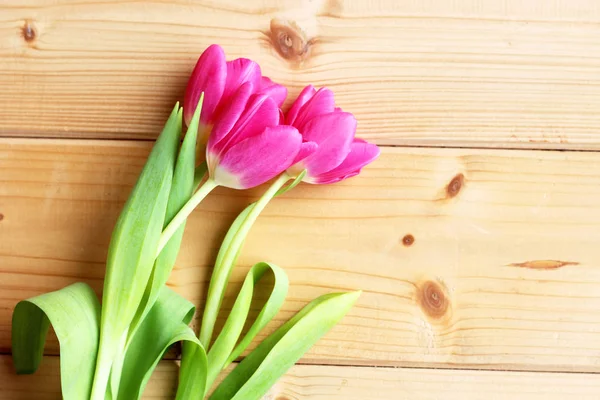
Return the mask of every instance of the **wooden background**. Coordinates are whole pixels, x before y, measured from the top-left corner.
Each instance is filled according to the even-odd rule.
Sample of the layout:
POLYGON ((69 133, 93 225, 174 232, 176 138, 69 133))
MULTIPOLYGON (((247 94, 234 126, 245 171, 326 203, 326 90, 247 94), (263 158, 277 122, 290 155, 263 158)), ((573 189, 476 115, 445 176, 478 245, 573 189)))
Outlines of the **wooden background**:
MULTIPOLYGON (((600 2, 589 0, 137 0, 0 0, 0 382, 0 399, 60 399, 57 341, 50 339, 41 371, 36 375, 15 377, 10 358, 10 317, 17 301, 84 280, 100 292, 108 241, 117 216, 173 103, 182 98, 185 83, 199 53, 211 43, 221 43, 230 58, 245 56, 259 61, 265 74, 289 86, 293 98, 306 83, 333 88, 340 107, 357 114, 360 135, 383 146, 382 157, 359 177, 331 186, 302 186, 271 203, 249 236, 233 281, 239 283, 249 264, 265 259, 285 267, 292 284, 286 305, 266 334, 317 295, 338 290, 365 290, 357 306, 274 387, 268 398, 280 400, 353 399, 599 399, 600 395, 600 150, 600 2)), ((236 214, 262 190, 246 191, 216 190, 190 218, 180 258, 168 284, 201 307, 214 257, 224 233, 236 214)), ((173 361, 163 361, 146 392, 146 398, 172 399, 177 371, 173 361)))

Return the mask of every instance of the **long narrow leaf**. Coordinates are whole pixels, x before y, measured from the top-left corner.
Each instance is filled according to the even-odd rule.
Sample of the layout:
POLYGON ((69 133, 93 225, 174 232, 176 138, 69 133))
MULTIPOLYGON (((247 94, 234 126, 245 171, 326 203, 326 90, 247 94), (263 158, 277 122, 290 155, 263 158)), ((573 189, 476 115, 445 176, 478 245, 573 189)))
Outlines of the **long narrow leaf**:
POLYGON ((108 251, 107 270, 104 285, 100 345, 92 395, 93 400, 104 398, 111 365, 120 343, 134 317, 145 292, 153 267, 157 247, 164 223, 175 163, 176 154, 181 132, 182 119, 180 107, 176 105, 160 136, 157 140, 142 172, 116 224, 108 251))
POLYGON ((180 338, 183 342, 182 351, 182 356, 176 400, 192 400, 203 399, 207 388, 207 371, 208 369, 206 352, 194 332, 189 326, 186 325, 181 327, 180 338))
POLYGON ((100 314, 100 304, 93 290, 86 283, 77 283, 59 290, 19 302, 15 308, 12 321, 12 347, 13 361, 18 374, 28 374, 36 371, 43 355, 44 345, 49 326, 51 323, 60 343, 60 369, 62 396, 65 400, 79 400, 89 398, 91 390, 98 347, 100 314))
MULTIPOLYGON (((177 158, 172 184, 168 201, 163 229, 191 197, 194 188, 196 145, 201 108, 204 96, 201 94, 199 102, 187 131, 177 158)), ((141 303, 131 325, 134 330, 129 332, 131 336, 140 321, 146 316, 156 300, 162 288, 166 283, 177 258, 183 237, 185 226, 185 221, 167 243, 156 259, 150 279, 141 303)))
POLYGON ((160 135, 118 220, 114 230, 109 249, 103 296, 102 329, 120 333, 124 331, 130 323, 144 294, 145 288, 151 273, 156 255, 156 248, 164 225, 166 210, 174 170, 177 145, 181 130, 181 113, 177 105, 167 122, 162 134, 160 135))
POLYGON ((208 385, 210 386, 221 370, 241 354, 263 327, 276 315, 283 303, 289 286, 287 275, 279 266, 262 262, 253 266, 248 273, 232 309, 220 334, 208 354, 208 385), (254 292, 255 286, 269 269, 273 273, 275 280, 270 296, 246 335, 234 349, 236 343, 246 322, 254 292))
MULTIPOLYGON (((154 305, 144 319, 127 349, 121 375, 121 382, 119 386, 118 399, 132 400, 141 398, 143 390, 156 366, 170 346, 178 341, 183 340, 198 342, 193 332, 187 326, 195 311, 193 304, 164 285, 154 305)), ((203 348, 198 355, 202 358, 203 348)))
POLYGON ((359 297, 360 292, 330 294, 320 297, 309 304, 295 316, 266 339, 233 370, 218 387, 209 399, 213 400, 258 400, 270 389, 283 374, 301 358, 303 354, 340 320, 349 310, 359 297))

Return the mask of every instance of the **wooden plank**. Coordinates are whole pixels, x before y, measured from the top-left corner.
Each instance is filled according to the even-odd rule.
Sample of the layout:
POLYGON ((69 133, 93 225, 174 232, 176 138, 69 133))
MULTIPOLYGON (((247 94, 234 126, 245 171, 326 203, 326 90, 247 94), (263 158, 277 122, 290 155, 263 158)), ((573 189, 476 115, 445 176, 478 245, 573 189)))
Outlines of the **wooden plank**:
MULTIPOLYGON (((292 283, 286 304, 268 332, 316 296, 338 290, 365 290, 357 305, 343 321, 306 356, 304 363, 358 364, 408 366, 475 366, 485 368, 586 371, 599 371, 600 343, 600 230, 600 153, 445 149, 384 148, 382 157, 357 178, 331 186, 304 185, 273 201, 250 233, 233 280, 237 289, 248 266, 265 259, 286 269, 292 283)), ((149 150, 149 142, 3 139, 0 144, 0 351, 9 352, 11 311, 17 301, 83 280, 100 290, 106 251, 112 227, 149 150)), ((261 189, 248 192, 216 190, 191 217, 177 265, 169 285, 201 307, 211 267, 220 241, 237 212, 260 193, 261 189)), ((52 341, 46 351, 55 355, 58 346, 52 341)))
MULTIPOLYGON (((338 399, 351 400, 386 399, 409 400, 432 399, 463 400, 480 400, 483 394, 495 400, 561 400, 566 399, 597 400, 600 395, 600 376, 596 374, 583 374, 524 372, 391 368, 305 365, 296 365, 276 384, 264 399, 295 400, 323 400, 338 399)), ((45 357, 39 371, 33 375, 16 376, 13 371, 10 356, 0 356, 0 378, 3 383, 0 399, 13 400, 27 400, 31 399, 48 400, 60 398, 59 362, 57 357, 45 357)), ((162 361, 153 375, 144 394, 143 399, 173 399, 177 376, 177 367, 173 361, 162 361)))
POLYGON ((593 0, 500 0, 496 1, 328 0, 299 2, 294 0, 208 1, 124 1, 12 0, 0 4, 0 105, 1 135, 106 138, 154 138, 175 101, 182 97, 185 83, 199 53, 210 43, 222 43, 230 57, 248 56, 260 62, 266 74, 290 86, 293 96, 307 83, 333 87, 341 106, 359 116, 359 135, 382 143, 410 145, 600 149, 600 59, 596 56, 600 51, 600 3, 593 0), (284 28, 295 24, 298 29, 284 28))

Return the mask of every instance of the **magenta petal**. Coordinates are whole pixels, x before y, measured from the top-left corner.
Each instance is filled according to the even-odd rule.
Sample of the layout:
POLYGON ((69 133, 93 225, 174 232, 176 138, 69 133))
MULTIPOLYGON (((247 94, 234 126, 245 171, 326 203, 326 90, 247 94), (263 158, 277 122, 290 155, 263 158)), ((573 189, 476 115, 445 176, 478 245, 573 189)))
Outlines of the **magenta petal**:
POLYGON ((245 110, 253 89, 251 83, 246 83, 240 87, 229 103, 224 108, 219 114, 219 117, 214 126, 209 137, 207 145, 207 151, 218 154, 223 147, 223 144, 233 128, 245 110))
POLYGON ((254 92, 259 89, 261 77, 261 71, 259 65, 254 61, 244 58, 239 58, 228 62, 227 63, 227 78, 225 88, 223 95, 223 100, 226 101, 236 92, 239 87, 247 82, 252 84, 254 92))
POLYGON ((326 88, 320 88, 313 97, 308 100, 300 110, 294 121, 291 125, 296 126, 302 133, 302 127, 313 118, 320 115, 334 112, 335 104, 334 95, 332 91, 326 88))
POLYGON ((313 142, 306 142, 302 143, 299 151, 294 161, 294 164, 304 160, 305 159, 312 154, 315 153, 318 147, 317 143, 313 142))
POLYGON ((317 151, 318 145, 314 142, 305 142, 301 144, 300 149, 293 162, 291 166, 287 170, 288 175, 292 177, 296 177, 302 173, 306 168, 305 164, 302 161, 317 151))
POLYGON ((308 172, 308 177, 314 177, 331 170, 335 168, 342 163, 350 151, 350 147, 353 140, 356 127, 356 120, 352 114, 348 113, 331 113, 318 116, 309 121, 304 127, 302 131, 304 141, 312 141, 318 144, 317 150, 306 158, 303 163, 308 172))
POLYGON ((284 86, 276 83, 267 77, 263 76, 261 79, 259 93, 264 94, 270 97, 274 100, 278 107, 281 107, 285 100, 287 96, 287 88, 284 86))
POLYGON ((225 54, 222 48, 217 45, 210 45, 202 54, 199 58, 188 82, 183 103, 185 124, 189 124, 197 106, 201 93, 204 92, 204 98, 200 121, 206 125, 212 122, 214 112, 224 92, 227 71, 225 54))
POLYGON ((305 179, 302 181, 313 184, 333 184, 352 177, 360 174, 361 170, 357 170, 342 176, 338 176, 331 178, 327 178, 327 179, 320 177, 305 179))
POLYGON ((350 152, 344 161, 337 167, 332 170, 310 179, 311 183, 325 184, 338 182, 339 181, 357 175, 363 167, 375 160, 380 154, 380 150, 378 146, 364 141, 360 139, 355 139, 351 146, 350 152))
POLYGON ((286 170, 292 163, 300 148, 302 137, 293 126, 279 126, 267 128, 261 133, 248 138, 234 145, 224 154, 214 172, 213 177, 217 183, 236 189, 242 189, 254 187, 266 182, 286 170))
POLYGON ((315 95, 316 91, 312 85, 307 85, 302 91, 292 105, 286 116, 286 124, 291 125, 293 124, 299 112, 303 105, 307 102, 315 95))
POLYGON ((278 125, 279 121, 279 109, 272 99, 264 95, 255 94, 251 96, 244 111, 228 135, 223 141, 223 145, 225 149, 230 147, 246 139, 257 135, 264 131, 265 128, 278 125))

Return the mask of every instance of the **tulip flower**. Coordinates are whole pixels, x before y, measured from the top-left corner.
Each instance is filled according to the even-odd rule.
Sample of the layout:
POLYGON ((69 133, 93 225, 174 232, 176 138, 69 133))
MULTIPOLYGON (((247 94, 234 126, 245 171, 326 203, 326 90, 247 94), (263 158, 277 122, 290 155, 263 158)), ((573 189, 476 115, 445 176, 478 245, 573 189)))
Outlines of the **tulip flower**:
MULTIPOLYGON (((209 177, 167 226, 163 232, 159 246, 159 252, 172 235, 204 197, 217 186, 221 186, 237 189, 248 189, 262 184, 281 174, 295 162, 302 146, 302 137, 295 127, 280 124, 280 110, 274 99, 267 94, 261 93, 252 94, 253 87, 251 82, 245 82, 238 89, 221 113, 213 128, 206 147, 206 159, 209 177)), ((286 177, 282 184, 290 178, 286 177)), ((271 90, 278 91, 271 86, 271 90)))
POLYGON ((351 114, 343 111, 335 106, 333 93, 328 88, 322 88, 317 91, 313 86, 309 85, 300 94, 288 112, 286 118, 286 123, 295 127, 299 130, 303 137, 304 142, 317 144, 303 144, 303 151, 307 152, 288 169, 287 173, 292 176, 298 176, 304 169, 306 173, 302 180, 309 183, 318 184, 325 184, 334 183, 359 174, 361 169, 379 156, 380 152, 379 148, 375 145, 354 137, 357 124, 355 117, 351 114))
POLYGON ((257 186, 275 177, 287 169, 295 160, 302 142, 302 137, 294 127, 279 124, 279 108, 273 99, 265 94, 255 94, 251 96, 244 109, 242 106, 251 88, 247 82, 238 91, 222 118, 215 124, 207 146, 207 160, 210 179, 214 180, 216 184, 236 189, 244 189, 257 186))
POLYGON ((256 62, 243 58, 227 61, 223 49, 217 45, 211 45, 200 56, 189 80, 187 85, 184 102, 184 119, 187 126, 189 125, 199 100, 201 93, 204 93, 204 103, 201 111, 199 131, 199 142, 205 144, 213 126, 220 118, 221 114, 227 109, 234 96, 243 85, 247 83, 251 85, 246 98, 237 100, 248 101, 251 94, 260 93, 272 97, 278 107, 282 105, 287 95, 287 89, 283 86, 275 83, 268 78, 261 75, 260 67, 256 62))

